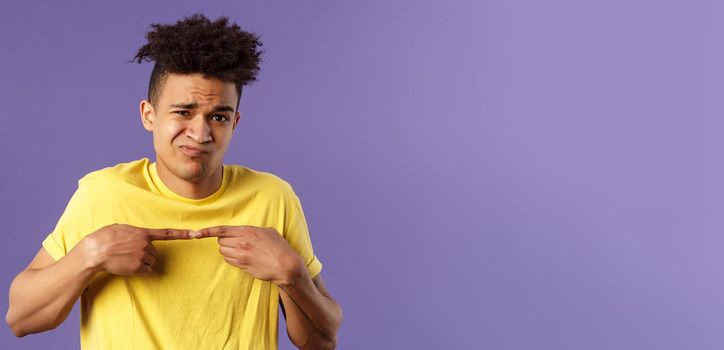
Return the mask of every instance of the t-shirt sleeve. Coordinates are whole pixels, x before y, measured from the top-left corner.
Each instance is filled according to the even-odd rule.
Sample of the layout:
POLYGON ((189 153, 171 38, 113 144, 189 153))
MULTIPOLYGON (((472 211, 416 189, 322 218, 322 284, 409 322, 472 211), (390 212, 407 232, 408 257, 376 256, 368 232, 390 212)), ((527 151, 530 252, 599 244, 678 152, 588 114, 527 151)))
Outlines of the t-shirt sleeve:
POLYGON ((45 239, 42 244, 46 251, 57 261, 68 253, 83 237, 91 232, 91 205, 88 191, 88 187, 82 180, 78 182, 78 187, 68 203, 55 228, 45 239))
POLYGON ((299 198, 293 192, 288 196, 284 229, 284 237, 293 249, 299 254, 306 266, 312 279, 322 271, 322 264, 314 254, 306 220, 302 208, 299 198))

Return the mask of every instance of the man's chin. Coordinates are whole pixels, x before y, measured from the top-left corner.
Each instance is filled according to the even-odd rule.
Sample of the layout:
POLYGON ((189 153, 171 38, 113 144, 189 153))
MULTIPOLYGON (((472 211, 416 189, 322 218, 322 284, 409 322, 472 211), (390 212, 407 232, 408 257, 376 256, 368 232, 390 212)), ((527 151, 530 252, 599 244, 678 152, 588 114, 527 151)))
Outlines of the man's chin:
POLYGON ((186 181, 194 182, 199 181, 205 178, 208 174, 208 170, 207 165, 203 163, 198 161, 187 161, 177 167, 178 171, 177 175, 181 178, 186 181))

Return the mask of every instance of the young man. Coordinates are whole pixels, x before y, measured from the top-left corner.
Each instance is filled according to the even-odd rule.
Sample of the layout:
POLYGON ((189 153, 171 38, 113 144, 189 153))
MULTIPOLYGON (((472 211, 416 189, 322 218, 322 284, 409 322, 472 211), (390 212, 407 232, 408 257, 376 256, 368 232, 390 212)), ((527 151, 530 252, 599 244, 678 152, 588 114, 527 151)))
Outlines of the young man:
POLYGON ((301 349, 334 349, 343 312, 326 290, 320 273, 322 265, 314 255, 301 203, 287 182, 271 174, 236 165, 223 165, 223 158, 239 119, 238 105, 243 86, 256 79, 261 55, 259 38, 222 18, 212 22, 199 13, 171 25, 154 24, 147 35, 148 43, 140 48, 133 61, 155 61, 149 84, 148 99, 140 102, 141 120, 145 129, 152 132, 157 162, 142 159, 95 171, 83 177, 53 232, 49 234, 29 266, 13 280, 6 320, 17 337, 53 329, 64 321, 76 300, 81 297, 81 344, 83 349, 276 349, 278 304, 281 300, 290 340, 301 349))

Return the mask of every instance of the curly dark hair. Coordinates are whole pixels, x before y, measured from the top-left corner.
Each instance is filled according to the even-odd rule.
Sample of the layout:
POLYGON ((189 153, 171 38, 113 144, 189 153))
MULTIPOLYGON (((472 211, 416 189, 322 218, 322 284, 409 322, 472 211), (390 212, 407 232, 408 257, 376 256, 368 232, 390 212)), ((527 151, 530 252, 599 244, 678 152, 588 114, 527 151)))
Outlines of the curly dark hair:
POLYGON ((256 80, 256 76, 260 68, 262 50, 258 49, 262 44, 257 34, 241 30, 235 22, 228 27, 228 17, 222 16, 213 22, 201 13, 197 13, 178 21, 174 25, 152 24, 152 30, 146 33, 147 43, 140 48, 131 62, 155 61, 149 82, 148 99, 154 106, 159 97, 161 87, 169 73, 182 74, 198 73, 224 81, 234 83, 240 99, 243 87, 256 80))

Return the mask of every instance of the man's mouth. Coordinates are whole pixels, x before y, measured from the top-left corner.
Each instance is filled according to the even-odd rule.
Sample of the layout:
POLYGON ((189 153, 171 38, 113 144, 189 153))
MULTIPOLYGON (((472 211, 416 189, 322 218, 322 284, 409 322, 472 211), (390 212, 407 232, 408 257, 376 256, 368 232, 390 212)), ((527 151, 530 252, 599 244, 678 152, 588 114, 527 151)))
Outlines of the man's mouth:
POLYGON ((181 151, 181 152, 190 157, 195 157, 207 153, 205 150, 198 148, 190 146, 184 145, 178 147, 181 151))

